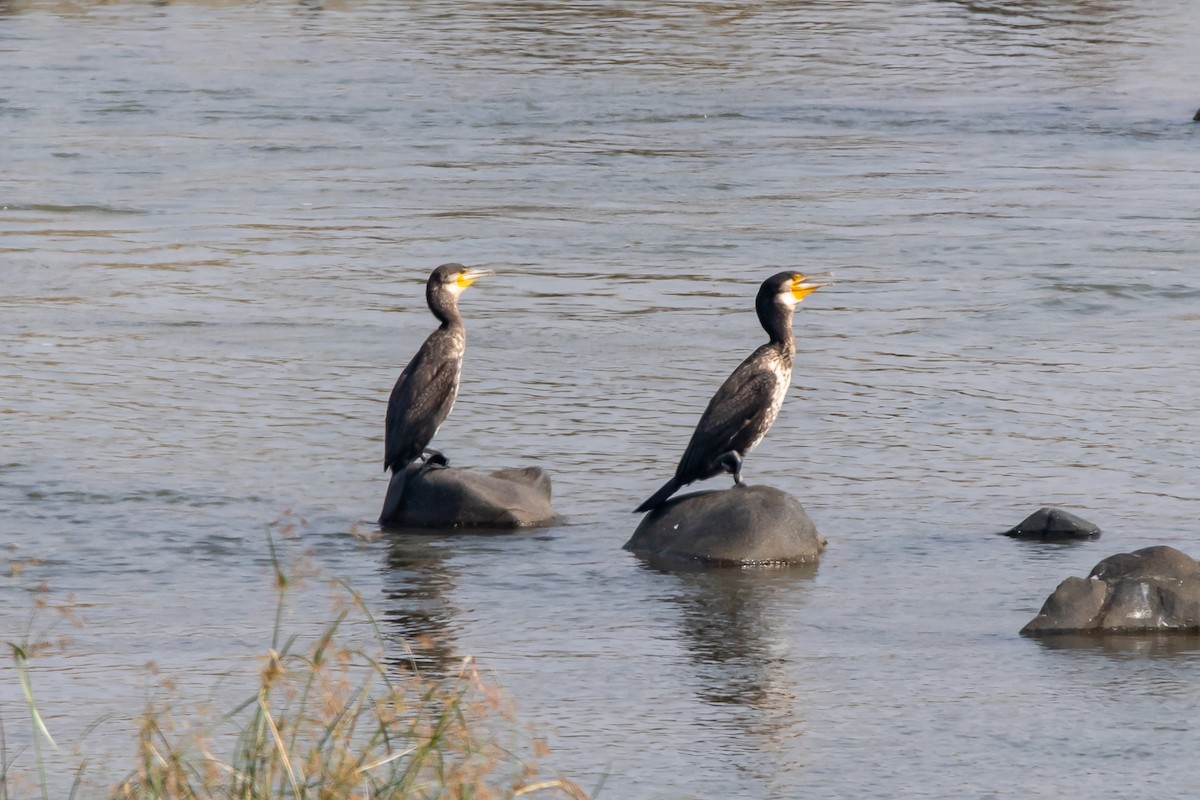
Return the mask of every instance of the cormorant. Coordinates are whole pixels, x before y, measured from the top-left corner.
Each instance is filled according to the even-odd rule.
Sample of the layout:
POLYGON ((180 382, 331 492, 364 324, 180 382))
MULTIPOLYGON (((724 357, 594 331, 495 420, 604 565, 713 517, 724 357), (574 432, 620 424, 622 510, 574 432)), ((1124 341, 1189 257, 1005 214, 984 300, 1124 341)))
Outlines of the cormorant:
MULTIPOLYGON (((494 274, 491 270, 475 270, 456 263, 442 265, 433 270, 426 284, 426 298, 429 309, 441 324, 425 341, 400 375, 391 393, 386 415, 385 465, 393 474, 402 473, 411 462, 426 453, 428 445, 452 409, 457 394, 466 341, 466 331, 457 306, 457 297, 477 279, 494 274)), ((445 464, 446 460, 440 453, 430 450, 429 463, 445 464)))
POLYGON ((723 471, 731 473, 736 485, 743 485, 741 470, 743 457, 760 442, 778 415, 790 383, 795 349, 792 331, 793 311, 801 299, 827 283, 814 282, 800 272, 786 271, 770 277, 761 284, 756 300, 756 309, 759 320, 769 337, 769 341, 757 349, 735 369, 713 396, 702 415, 672 478, 636 509, 635 513, 655 509, 682 487, 695 481, 712 477, 723 471))

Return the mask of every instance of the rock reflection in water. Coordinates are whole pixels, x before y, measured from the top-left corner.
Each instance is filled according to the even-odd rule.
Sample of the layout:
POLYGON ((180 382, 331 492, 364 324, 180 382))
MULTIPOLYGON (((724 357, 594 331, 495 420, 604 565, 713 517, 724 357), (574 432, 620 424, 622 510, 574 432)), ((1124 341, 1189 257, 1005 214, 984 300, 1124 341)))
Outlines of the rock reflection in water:
POLYGON ((670 600, 679 606, 679 619, 684 643, 696 668, 698 697, 709 704, 741 707, 745 712, 736 716, 738 727, 761 738, 765 747, 780 745, 795 734, 797 689, 788 657, 791 635, 783 629, 794 608, 784 612, 775 600, 785 595, 795 599, 794 582, 811 580, 818 568, 814 564, 778 568, 704 569, 676 573, 680 590, 670 600))
POLYGON ((1092 651, 1100 654, 1120 656, 1168 657, 1186 655, 1200 655, 1200 635, 1179 633, 1131 634, 1060 634, 1043 636, 1036 639, 1039 645, 1048 650, 1092 651))

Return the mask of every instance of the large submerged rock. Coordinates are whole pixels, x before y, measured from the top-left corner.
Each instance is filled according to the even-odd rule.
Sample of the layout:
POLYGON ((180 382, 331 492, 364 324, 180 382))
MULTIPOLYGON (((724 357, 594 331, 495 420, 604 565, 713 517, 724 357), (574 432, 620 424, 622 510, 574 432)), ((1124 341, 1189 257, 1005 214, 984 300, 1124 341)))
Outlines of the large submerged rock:
POLYGON ((1057 508, 1043 507, 1032 514, 1016 526, 1002 533, 1014 538, 1050 541, 1057 541, 1079 539, 1093 539, 1101 537, 1101 530, 1098 526, 1071 513, 1057 508))
POLYGON ((1045 603, 1037 616, 1021 630, 1021 634, 1036 635, 1067 633, 1200 633, 1200 564, 1180 551, 1168 546, 1154 546, 1128 553, 1113 555, 1099 562, 1086 579, 1071 577, 1062 582, 1045 603))
POLYGON ((769 486, 748 486, 693 493, 673 498, 646 515, 624 548, 640 555, 671 561, 684 560, 723 564, 815 563, 827 543, 817 532, 801 503, 789 494, 769 486))
POLYGON ((549 475, 539 467, 507 468, 488 473, 414 463, 392 477, 379 522, 384 528, 517 528, 550 524, 558 518, 551 505, 551 485, 549 475))

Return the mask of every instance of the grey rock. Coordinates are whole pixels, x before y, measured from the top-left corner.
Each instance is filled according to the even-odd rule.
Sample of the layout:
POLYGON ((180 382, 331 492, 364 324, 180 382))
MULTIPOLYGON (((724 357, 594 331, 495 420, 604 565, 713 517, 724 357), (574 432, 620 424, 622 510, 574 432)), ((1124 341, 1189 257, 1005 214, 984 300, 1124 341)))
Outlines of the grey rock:
POLYGON ((671 499, 645 516, 624 548, 659 561, 703 562, 716 565, 731 565, 785 563, 815 563, 826 545, 799 501, 783 491, 767 486, 747 486, 687 494, 671 499))
POLYGON ((1076 577, 1070 577, 1063 581, 1046 601, 1038 616, 1023 629, 1023 633, 1058 631, 1067 632, 1089 630, 1099 618, 1109 591, 1108 586, 1103 581, 1076 577))
POLYGON ((1002 533, 1015 538, 1051 541, 1056 540, 1083 539, 1093 539, 1101 537, 1101 530, 1098 526, 1071 513, 1057 508, 1043 507, 1032 514, 1016 526, 1002 533))
POLYGON ((488 473, 414 463, 392 477, 379 521, 380 527, 441 529, 456 528, 518 528, 551 524, 559 518, 551 506, 551 483, 548 474, 539 467, 507 468, 488 473))
POLYGON ((1129 553, 1113 555, 1099 562, 1086 579, 1071 577, 1062 582, 1044 604, 1039 614, 1021 630, 1021 634, 1034 635, 1065 633, 1200 633, 1200 564, 1180 551, 1167 546, 1155 546, 1129 553))
POLYGON ((1093 569, 1088 577, 1096 577, 1108 581, 1118 578, 1149 578, 1167 575, 1173 575, 1185 579, 1193 578, 1200 574, 1200 564, 1179 550, 1168 546, 1157 546, 1145 548, 1131 553, 1116 554, 1100 561, 1093 569))

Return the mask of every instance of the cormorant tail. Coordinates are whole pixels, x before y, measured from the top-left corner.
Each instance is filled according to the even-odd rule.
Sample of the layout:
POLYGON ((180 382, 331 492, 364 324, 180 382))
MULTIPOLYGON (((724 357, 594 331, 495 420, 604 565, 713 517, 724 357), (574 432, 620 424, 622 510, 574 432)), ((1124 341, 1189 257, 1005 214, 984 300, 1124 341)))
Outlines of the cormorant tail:
POLYGON ((651 510, 656 508, 662 504, 683 485, 677 477, 673 477, 648 499, 635 509, 634 513, 639 513, 651 510))
POLYGON ((378 524, 383 527, 396 524, 401 508, 408 471, 406 467, 393 473, 391 478, 378 524))

